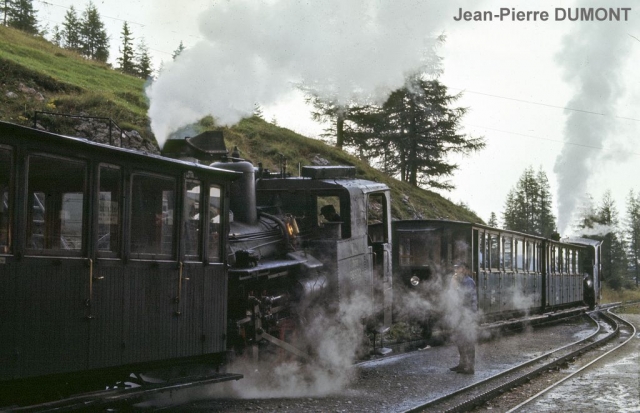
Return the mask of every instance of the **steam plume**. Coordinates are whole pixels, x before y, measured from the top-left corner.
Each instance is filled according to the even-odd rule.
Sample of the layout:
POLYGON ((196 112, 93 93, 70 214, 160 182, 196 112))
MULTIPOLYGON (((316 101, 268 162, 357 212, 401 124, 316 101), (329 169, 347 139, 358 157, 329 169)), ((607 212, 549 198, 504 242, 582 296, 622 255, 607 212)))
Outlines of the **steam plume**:
MULTIPOLYGON (((562 50, 556 59, 564 70, 565 81, 574 85, 576 93, 566 106, 606 114, 601 116, 572 111, 567 111, 567 118, 564 130, 565 141, 593 147, 602 147, 603 143, 611 139, 615 130, 611 115, 615 111, 616 103, 622 94, 620 79, 621 71, 627 51, 623 47, 628 41, 626 25, 622 22, 596 21, 598 22, 573 23, 573 31, 564 38, 562 50)), ((599 152, 587 147, 565 144, 556 161, 554 169, 558 180, 558 230, 563 233, 570 222, 577 201, 586 190, 592 171, 597 169, 601 160, 599 152)), ((580 0, 576 6, 583 7, 598 7, 603 5, 592 0, 580 0)))
POLYGON ((181 53, 177 60, 167 64, 157 79, 147 90, 150 101, 151 126, 161 147, 172 132, 207 115, 213 115, 219 124, 230 125, 251 114, 256 103, 267 106, 277 102, 291 92, 293 84, 313 85, 320 95, 328 96, 339 102, 384 99, 393 90, 403 86, 405 75, 425 65, 425 52, 429 50, 435 34, 442 30, 438 22, 453 15, 453 10, 463 5, 445 0, 346 1, 342 0, 325 0, 321 2, 235 0, 231 2, 217 2, 202 15, 198 22, 203 40, 181 53))

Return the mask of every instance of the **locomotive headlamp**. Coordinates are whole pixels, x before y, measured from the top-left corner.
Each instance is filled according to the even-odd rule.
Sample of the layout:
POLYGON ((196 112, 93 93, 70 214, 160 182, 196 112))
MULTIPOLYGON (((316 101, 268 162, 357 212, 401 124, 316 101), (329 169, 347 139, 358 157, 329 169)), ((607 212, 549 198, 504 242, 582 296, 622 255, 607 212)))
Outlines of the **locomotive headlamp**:
POLYGON ((410 281, 411 285, 415 287, 415 286, 419 285, 420 281, 420 279, 419 277, 414 275, 414 276, 411 277, 410 281))
POLYGON ((586 283, 589 288, 592 287, 592 279, 591 281, 590 279, 586 281, 586 283))

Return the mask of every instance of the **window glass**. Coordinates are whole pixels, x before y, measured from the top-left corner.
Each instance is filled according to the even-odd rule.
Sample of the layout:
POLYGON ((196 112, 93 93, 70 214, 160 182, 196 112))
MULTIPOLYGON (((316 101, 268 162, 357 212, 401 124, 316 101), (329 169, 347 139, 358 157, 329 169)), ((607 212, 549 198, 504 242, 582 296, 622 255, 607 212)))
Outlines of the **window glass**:
POLYGON ((209 189, 209 199, 208 203, 209 209, 208 240, 208 260, 211 262, 220 261, 220 227, 221 223, 220 218, 221 206, 220 187, 212 184, 209 189))
POLYGON ((478 260, 478 264, 481 268, 485 268, 484 263, 485 265, 485 255, 484 251, 485 247, 485 236, 484 232, 480 231, 478 239, 479 239, 478 260))
POLYGON ((504 251, 504 268, 507 270, 512 270, 512 263, 513 259, 512 248, 512 238, 510 237, 504 237, 503 239, 504 251))
POLYGON ((175 188, 175 179, 137 174, 132 176, 131 237, 131 253, 139 258, 143 258, 143 255, 160 256, 167 258, 173 257, 174 250, 175 188))
POLYGON ((525 268, 524 265, 524 244, 523 240, 516 240, 515 243, 516 269, 518 270, 522 270, 525 268))
POLYGON ((318 210, 317 212, 319 219, 319 224, 321 225, 328 222, 342 222, 343 220, 340 214, 340 202, 338 196, 319 196, 317 200, 317 206, 318 210))
POLYGON ((11 249, 11 239, 10 235, 11 225, 12 207, 9 195, 10 188, 11 170, 12 162, 11 155, 11 151, 0 147, 0 253, 9 253, 11 249))
POLYGON ((84 208, 86 167, 85 163, 77 161, 44 156, 30 156, 28 162, 28 214, 26 232, 27 248, 42 253, 60 251, 73 255, 77 255, 81 252, 83 241, 83 216, 84 208))
POLYGON ((201 221, 202 216, 200 212, 200 205, 201 185, 200 181, 188 179, 185 182, 185 191, 183 203, 184 213, 184 226, 182 239, 184 243, 185 256, 193 258, 199 258, 201 249, 201 239, 200 235, 201 221))
POLYGON ((399 240, 399 257, 401 266, 421 266, 425 267, 438 268, 441 263, 441 252, 442 240, 441 230, 433 229, 426 229, 422 231, 399 232, 398 236, 399 240))
POLYGON ((110 165, 100 165, 99 175, 98 226, 98 241, 97 248, 99 252, 104 255, 109 255, 108 253, 117 254, 120 250, 121 228, 121 210, 120 206, 121 194, 121 171, 119 167, 110 165))
POLYGON ((490 264, 492 268, 498 268, 501 264, 501 260, 499 256, 499 242, 498 235, 490 234, 489 237, 490 260, 490 264))
POLYGON ((368 235, 370 242, 379 243, 386 242, 388 238, 386 232, 387 228, 386 221, 386 199, 384 194, 379 193, 377 194, 370 194, 368 198, 368 211, 367 215, 368 235))

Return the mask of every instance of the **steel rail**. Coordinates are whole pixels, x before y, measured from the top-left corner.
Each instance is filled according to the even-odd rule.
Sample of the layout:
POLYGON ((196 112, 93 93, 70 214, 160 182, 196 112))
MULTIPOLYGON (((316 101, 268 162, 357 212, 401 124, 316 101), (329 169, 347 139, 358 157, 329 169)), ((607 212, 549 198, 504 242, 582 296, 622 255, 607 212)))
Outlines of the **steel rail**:
POLYGON ((542 396, 566 381, 576 376, 603 358, 619 349, 630 342, 636 336, 636 329, 634 325, 623 318, 611 312, 612 309, 617 307, 611 307, 607 309, 608 316, 617 323, 616 336, 620 334, 619 322, 628 326, 632 332, 626 340, 583 366, 567 376, 544 389, 508 411, 507 413, 512 413, 538 399, 542 396))
MULTIPOLYGON (((600 333, 601 328, 598 322, 591 317, 589 318, 597 328, 595 332, 587 337, 550 351, 542 355, 475 383, 438 398, 419 405, 404 411, 401 413, 412 413, 419 412, 434 408, 435 406, 444 404, 473 390, 484 386, 488 386, 492 383, 516 373, 521 370, 539 363, 570 347, 578 345, 592 339, 600 333)), ((460 411, 477 404, 494 396, 493 395, 504 391, 503 385, 496 387, 462 403, 455 406, 451 409, 444 411, 460 411)), ((534 370, 535 374, 552 366, 564 361, 561 358, 545 365, 539 369, 534 370)), ((514 380, 526 381, 527 377, 521 376, 514 380)), ((577 352, 583 352, 585 347, 581 347, 577 352)), ((591 346, 599 341, 595 341, 591 346)), ((507 383, 512 383, 512 380, 507 383)))

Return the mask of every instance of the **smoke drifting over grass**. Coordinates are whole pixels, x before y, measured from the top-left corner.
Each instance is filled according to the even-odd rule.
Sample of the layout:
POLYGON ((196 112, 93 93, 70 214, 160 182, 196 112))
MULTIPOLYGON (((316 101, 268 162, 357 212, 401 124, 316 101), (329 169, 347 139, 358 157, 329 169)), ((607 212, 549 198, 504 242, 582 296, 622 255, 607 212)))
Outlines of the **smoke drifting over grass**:
POLYGON ((402 86, 406 75, 429 63, 427 54, 435 38, 442 30, 441 21, 452 16, 454 11, 463 4, 440 0, 353 1, 325 0, 321 2, 235 0, 231 2, 217 2, 202 15, 198 22, 203 40, 181 53, 176 60, 167 64, 155 82, 147 88, 150 104, 149 114, 153 131, 161 147, 171 132, 210 114, 222 125, 231 125, 252 113, 256 103, 267 106, 278 102, 291 92, 295 84, 303 84, 311 87, 321 95, 341 102, 385 99, 391 91, 402 86))

